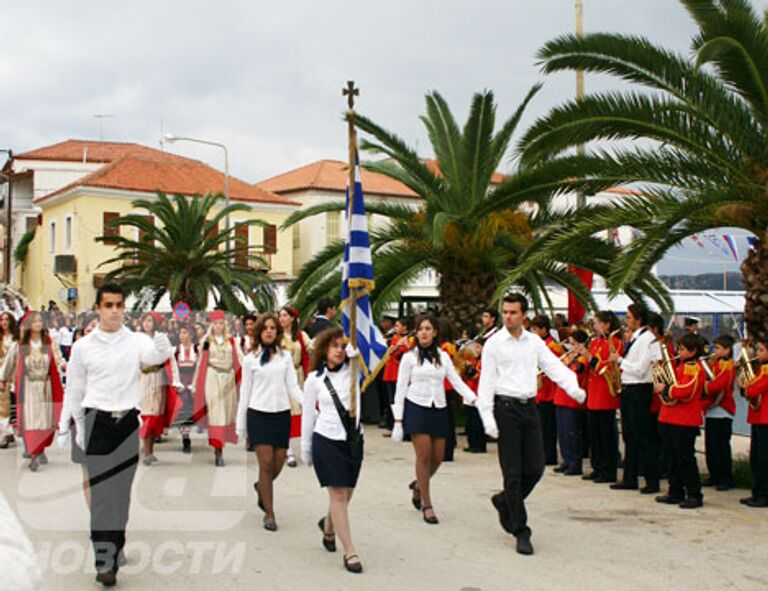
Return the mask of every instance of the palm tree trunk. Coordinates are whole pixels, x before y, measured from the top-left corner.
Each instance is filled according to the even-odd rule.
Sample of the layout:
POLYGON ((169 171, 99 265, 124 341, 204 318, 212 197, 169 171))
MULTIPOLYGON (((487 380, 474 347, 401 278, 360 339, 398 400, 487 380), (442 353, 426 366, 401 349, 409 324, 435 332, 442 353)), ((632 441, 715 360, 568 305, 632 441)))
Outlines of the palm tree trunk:
POLYGON ((465 270, 461 273, 441 273, 439 287, 441 312, 459 331, 467 329, 472 336, 478 330, 483 310, 492 305, 492 298, 497 286, 494 274, 481 272, 471 273, 465 270))
POLYGON ((745 318, 748 334, 751 339, 765 340, 768 336, 768 245, 763 242, 756 244, 749 252, 741 267, 745 289, 745 318))

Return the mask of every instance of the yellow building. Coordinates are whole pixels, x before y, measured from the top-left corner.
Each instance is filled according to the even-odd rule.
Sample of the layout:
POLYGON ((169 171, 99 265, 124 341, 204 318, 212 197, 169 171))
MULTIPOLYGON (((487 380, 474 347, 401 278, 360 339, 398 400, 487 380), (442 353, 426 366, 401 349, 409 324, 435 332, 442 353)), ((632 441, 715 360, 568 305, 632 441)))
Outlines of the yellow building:
MULTIPOLYGON (((134 144, 70 141, 18 155, 15 162, 86 162, 94 170, 61 187, 41 195, 33 194, 32 204, 38 212, 35 237, 30 245, 23 270, 16 269, 14 282, 27 297, 32 308, 38 308, 52 300, 62 308, 78 312, 89 309, 94 304, 95 290, 109 268, 99 265, 115 255, 115 246, 95 241, 96 236, 109 235, 108 223, 114 218, 131 213, 144 213, 134 208, 132 202, 138 199, 155 200, 157 191, 191 196, 224 190, 224 174, 201 162, 134 144)), ((269 273, 278 284, 292 279, 293 257, 292 233, 277 231, 288 215, 299 207, 297 203, 235 178, 230 177, 230 198, 232 203, 244 203, 250 206, 250 212, 236 212, 231 217, 231 224, 255 218, 270 224, 267 228, 241 226, 237 231, 239 236, 246 240, 250 250, 267 260, 269 273)))

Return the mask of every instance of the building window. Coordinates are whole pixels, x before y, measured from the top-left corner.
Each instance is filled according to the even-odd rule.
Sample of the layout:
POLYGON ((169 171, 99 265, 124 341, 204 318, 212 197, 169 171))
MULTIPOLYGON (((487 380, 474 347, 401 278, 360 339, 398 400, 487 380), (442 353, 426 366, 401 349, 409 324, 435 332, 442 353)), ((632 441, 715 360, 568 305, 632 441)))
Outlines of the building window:
POLYGON ((295 223, 292 228, 292 237, 293 249, 299 249, 301 246, 301 240, 300 223, 295 223))
POLYGON ((72 249, 72 222, 73 224, 72 216, 67 216, 65 219, 65 230, 64 245, 64 249, 68 251, 72 249))
POLYGON ((235 224, 235 266, 240 267, 246 267, 249 263, 248 255, 249 251, 249 226, 245 224, 235 224))
MULTIPOLYGON (((154 246, 154 242, 152 241, 151 236, 147 236, 148 232, 145 232, 141 227, 138 231, 138 242, 141 244, 150 244, 154 246)), ((139 262, 146 265, 149 261, 149 256, 146 252, 141 252, 139 258, 139 262)), ((150 215, 144 215, 143 218, 150 224, 154 226, 154 217, 150 215)))
POLYGON ((326 212, 326 243, 328 244, 339 239, 340 233, 340 212, 336 211, 326 212))
POLYGON ((50 225, 50 254, 54 254, 56 250, 56 222, 51 220, 50 225))
POLYGON ((277 253, 277 230, 276 225, 270 224, 263 228, 263 239, 264 253, 269 255, 277 253))
POLYGON ((120 214, 116 212, 103 212, 103 236, 110 238, 104 241, 104 244, 111 244, 113 245, 118 243, 117 237, 119 237, 119 228, 110 226, 112 221, 120 217, 120 214))
POLYGON ((37 216, 33 217, 27 217, 26 220, 26 231, 30 231, 36 229, 38 225, 38 220, 37 216))

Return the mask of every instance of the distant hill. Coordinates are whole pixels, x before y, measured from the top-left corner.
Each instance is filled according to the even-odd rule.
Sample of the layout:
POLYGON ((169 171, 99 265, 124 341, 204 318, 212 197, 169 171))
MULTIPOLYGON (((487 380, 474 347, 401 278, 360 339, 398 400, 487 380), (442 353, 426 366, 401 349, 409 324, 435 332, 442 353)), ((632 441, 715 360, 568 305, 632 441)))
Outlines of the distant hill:
MULTIPOLYGON (((664 284, 671 289, 690 289, 713 290, 724 290, 724 278, 723 273, 706 273, 708 274, 690 275, 661 275, 659 277, 664 284)), ((725 278, 725 282, 729 291, 740 291, 744 289, 742 281, 742 276, 740 272, 728 272, 725 278)))

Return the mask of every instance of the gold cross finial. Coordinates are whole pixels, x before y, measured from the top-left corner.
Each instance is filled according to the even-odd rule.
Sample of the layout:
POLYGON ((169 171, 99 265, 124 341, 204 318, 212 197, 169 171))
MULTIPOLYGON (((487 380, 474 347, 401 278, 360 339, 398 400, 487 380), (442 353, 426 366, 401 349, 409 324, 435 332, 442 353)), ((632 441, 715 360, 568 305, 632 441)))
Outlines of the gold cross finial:
POLYGON ((354 86, 354 81, 347 81, 347 87, 343 89, 343 96, 348 96, 348 103, 349 109, 354 109, 354 97, 359 95, 359 89, 354 86))

